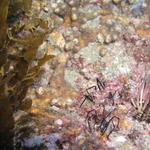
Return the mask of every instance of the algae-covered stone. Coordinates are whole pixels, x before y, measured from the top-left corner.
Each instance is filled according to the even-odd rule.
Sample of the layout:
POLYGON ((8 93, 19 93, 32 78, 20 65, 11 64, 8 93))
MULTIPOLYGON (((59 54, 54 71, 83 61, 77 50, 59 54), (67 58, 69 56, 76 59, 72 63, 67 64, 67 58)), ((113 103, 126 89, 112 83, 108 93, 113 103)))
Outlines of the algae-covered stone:
POLYGON ((82 56, 85 61, 84 60, 85 65, 88 64, 92 63, 93 64, 99 60, 100 59, 99 55, 98 44, 96 43, 89 43, 89 45, 88 46, 81 49, 75 56, 75 58, 77 58, 81 56, 82 56))
POLYGON ((99 27, 100 23, 100 17, 99 16, 93 19, 88 21, 84 24, 82 26, 83 30, 85 28, 97 29, 99 27))
POLYGON ((65 44, 65 40, 63 36, 60 32, 56 31, 55 31, 51 33, 50 36, 49 40, 52 45, 55 45, 61 48, 64 48, 65 44))
POLYGON ((125 48, 122 42, 117 42, 113 43, 107 46, 107 49, 108 51, 106 55, 100 60, 106 64, 105 68, 103 68, 102 74, 103 74, 105 78, 109 80, 110 79, 112 79, 119 76, 120 75, 127 74, 129 73, 131 68, 131 64, 135 64, 135 60, 133 58, 126 55, 125 54, 125 48))

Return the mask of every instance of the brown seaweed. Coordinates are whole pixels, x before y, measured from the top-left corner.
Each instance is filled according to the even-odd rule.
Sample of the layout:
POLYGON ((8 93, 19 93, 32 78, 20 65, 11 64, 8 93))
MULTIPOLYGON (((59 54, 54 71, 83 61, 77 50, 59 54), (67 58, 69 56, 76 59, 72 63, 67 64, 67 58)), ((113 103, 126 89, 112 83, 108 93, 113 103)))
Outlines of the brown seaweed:
MULTIPOLYGON (((47 22, 37 17, 28 16, 26 13, 30 12, 32 0, 23 0, 21 4, 27 20, 21 20, 18 22, 14 22, 17 20, 14 20, 13 24, 9 24, 9 31, 7 25, 8 7, 9 9, 9 16, 10 18, 16 15, 16 12, 10 11, 15 8, 19 9, 15 1, 11 1, 10 7, 9 4, 10 0, 1 0, 0 3, 0 62, 0 91, 1 89, 0 96, 0 136, 0 149, 12 149, 12 138, 13 134, 12 130, 14 125, 13 114, 16 111, 23 108, 21 103, 28 104, 28 102, 26 103, 26 96, 29 86, 33 84, 35 80, 39 75, 41 66, 49 59, 53 58, 53 56, 48 56, 46 55, 42 58, 37 60, 37 65, 32 67, 33 60, 36 58, 36 54, 39 46, 41 45, 43 41, 45 36, 48 32, 47 22), (10 144, 6 143, 9 139, 10 144), (4 146, 8 145, 8 147, 4 146), (21 48, 21 50, 18 49, 21 48)), ((29 106, 31 106, 31 101, 29 106)))

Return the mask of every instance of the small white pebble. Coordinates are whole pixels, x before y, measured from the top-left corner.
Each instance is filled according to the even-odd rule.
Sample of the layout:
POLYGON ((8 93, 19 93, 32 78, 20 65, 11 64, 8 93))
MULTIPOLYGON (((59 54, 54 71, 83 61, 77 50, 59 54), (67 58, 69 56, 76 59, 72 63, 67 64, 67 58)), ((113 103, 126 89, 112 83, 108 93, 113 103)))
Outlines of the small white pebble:
MULTIPOLYGON (((83 17, 83 21, 86 22, 87 20, 87 18, 85 17, 83 17)), ((87 27, 82 27, 83 29, 87 27)))
POLYGON ((80 41, 76 38, 72 41, 76 44, 80 43, 78 42, 80 41))
POLYGON ((73 31, 77 31, 80 30, 76 27, 73 27, 72 29, 73 31))
POLYGON ((73 21, 76 21, 78 18, 77 14, 75 13, 73 13, 71 17, 73 21))
POLYGON ((120 25, 116 25, 115 27, 115 31, 120 32, 122 31, 120 30, 122 30, 120 25))
POLYGON ((57 7, 54 11, 55 13, 59 13, 60 11, 59 7, 58 9, 57 7))
POLYGON ((73 102, 72 99, 67 99, 67 102, 70 106, 73 102))
POLYGON ((61 126, 63 123, 64 122, 60 119, 58 119, 55 121, 55 125, 56 124, 61 126))
POLYGON ((135 0, 128 0, 129 2, 129 4, 131 4, 135 3, 135 0))
POLYGON ((66 7, 66 5, 64 4, 60 7, 63 9, 67 8, 66 7))
POLYGON ((113 0, 103 0, 103 4, 104 2, 106 4, 111 2, 113 0))
POLYGON ((119 136, 117 137, 116 137, 115 141, 117 142, 121 142, 122 143, 126 142, 126 138, 123 136, 119 136))
POLYGON ((96 12, 92 15, 94 16, 98 16, 98 12, 96 12))
POLYGON ((53 99, 52 102, 52 104, 56 104, 58 101, 58 99, 53 99))
POLYGON ((142 8, 146 8, 147 7, 147 3, 143 3, 142 6, 142 8))
POLYGON ((111 19, 109 19, 105 22, 109 25, 112 25, 113 24, 113 20, 111 19))
POLYGON ((126 7, 126 2, 125 1, 121 1, 121 7, 126 7))
POLYGON ((73 6, 74 5, 74 1, 72 0, 69 2, 69 5, 73 6))
POLYGON ((118 3, 122 0, 113 0, 113 2, 117 4, 118 3))
POLYGON ((10 65, 12 66, 9 67, 10 71, 14 70, 14 66, 10 65))
POLYGON ((118 36, 115 32, 112 36, 112 38, 115 42, 118 38, 118 36))
POLYGON ((59 107, 54 106, 50 107, 55 111, 59 111, 60 110, 59 107))
POLYGON ((99 33, 98 36, 98 40, 102 45, 104 42, 104 38, 103 34, 99 33))
POLYGON ((45 92, 44 91, 43 87, 39 87, 37 90, 37 92, 40 96, 41 95, 45 92))
POLYGON ((113 142, 107 141, 106 143, 108 147, 116 147, 116 146, 113 142))
POLYGON ((103 48, 99 50, 99 55, 102 57, 106 55, 107 51, 107 49, 103 48))
POLYGON ((46 7, 44 7, 44 12, 48 13, 48 8, 46 7))
POLYGON ((57 4, 60 4, 65 2, 62 0, 57 0, 57 4))
POLYGON ((76 7, 72 7, 72 11, 77 11, 77 8, 76 7))
POLYGON ((84 138, 84 136, 80 135, 76 137, 76 141, 78 141, 84 138))
POLYGON ((52 8, 56 8, 58 6, 57 3, 52 3, 51 6, 52 8))
POLYGON ((112 40, 112 38, 110 34, 108 34, 105 39, 105 41, 107 44, 111 42, 112 40))

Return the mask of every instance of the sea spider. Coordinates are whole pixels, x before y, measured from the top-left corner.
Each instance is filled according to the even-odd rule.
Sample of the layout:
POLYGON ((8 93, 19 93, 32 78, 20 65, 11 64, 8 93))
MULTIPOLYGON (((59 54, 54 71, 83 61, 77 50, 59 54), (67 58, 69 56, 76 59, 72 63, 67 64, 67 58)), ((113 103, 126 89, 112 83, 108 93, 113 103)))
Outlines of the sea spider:
POLYGON ((84 95, 84 99, 80 105, 80 108, 86 100, 88 100, 92 102, 94 104, 95 104, 94 100, 95 98, 89 91, 89 90, 94 88, 94 89, 96 92, 98 88, 99 90, 100 91, 105 89, 105 82, 101 81, 97 78, 96 81, 97 82, 97 86, 93 86, 86 89, 86 94, 84 95))
POLYGON ((103 136, 105 132, 106 134, 107 129, 111 126, 110 130, 108 131, 107 138, 109 138, 110 134, 117 129, 118 129, 119 125, 119 120, 120 120, 117 116, 113 115, 112 117, 113 112, 117 109, 115 109, 111 111, 107 114, 106 113, 105 106, 103 105, 102 104, 103 108, 102 114, 98 114, 96 110, 94 109, 88 112, 86 119, 88 124, 89 131, 92 132, 92 128, 93 129, 97 131, 99 130, 103 136), (92 125, 93 123, 93 127, 92 125))
POLYGON ((109 94, 107 98, 110 100, 111 100, 113 106, 115 103, 114 98, 116 94, 116 90, 114 93, 110 92, 109 93, 109 94))

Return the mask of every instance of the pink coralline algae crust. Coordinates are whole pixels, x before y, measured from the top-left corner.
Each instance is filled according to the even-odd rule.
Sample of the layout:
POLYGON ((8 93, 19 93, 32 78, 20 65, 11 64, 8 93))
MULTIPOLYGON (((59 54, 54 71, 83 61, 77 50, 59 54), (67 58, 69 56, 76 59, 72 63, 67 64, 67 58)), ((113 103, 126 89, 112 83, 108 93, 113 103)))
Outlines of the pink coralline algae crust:
MULTIPOLYGON (((107 114, 115 109, 116 109, 118 113, 123 113, 119 110, 118 106, 121 105, 125 106, 127 110, 129 116, 134 117, 135 117, 140 113, 144 114, 146 109, 149 107, 150 103, 150 92, 149 94, 150 88, 150 77, 147 70, 148 70, 149 66, 148 64, 144 63, 139 63, 138 65, 132 66, 132 74, 129 76, 120 76, 115 79, 112 81, 105 81, 105 86, 102 90, 98 89, 98 85, 96 84, 91 86, 84 90, 82 89, 78 97, 77 98, 77 104, 74 106, 77 107, 78 112, 80 115, 85 117, 85 120, 87 120, 87 115, 88 117, 89 112, 96 112, 92 115, 94 115, 92 119, 97 116, 97 115, 103 117, 101 116, 103 113, 103 109, 102 105, 104 105, 106 109, 107 114), (138 99, 141 92, 141 90, 143 90, 142 101, 144 104, 141 105, 137 103, 140 103, 138 99), (144 88, 145 89, 142 89, 143 82, 147 83, 146 84, 144 88), (85 96, 89 94, 92 98, 92 100, 85 96), (135 106, 143 107, 141 106, 145 105, 144 109, 135 107, 135 106), (133 106, 132 100, 134 100, 136 104, 134 105, 133 106), (139 112, 138 109, 142 110, 144 112, 139 112)), ((87 125, 87 130, 89 130, 88 127, 87 125)))
POLYGON ((128 54, 134 57, 137 62, 150 62, 150 44, 148 40, 143 38, 138 35, 132 35, 128 33, 125 34, 124 35, 123 33, 122 38, 125 43, 127 51, 128 54))
MULTIPOLYGON (((125 76, 121 76, 117 78, 113 81, 107 81, 105 84, 105 88, 102 90, 98 90, 98 87, 96 91, 94 88, 92 88, 88 90, 90 94, 92 94, 94 96, 94 100, 95 104, 99 105, 99 104, 104 102, 105 103, 111 103, 110 93, 114 94, 114 97, 112 98, 115 98, 115 104, 123 103, 122 102, 120 97, 122 97, 123 95, 121 96, 121 95, 126 88, 127 90, 126 78, 125 76)), ((85 93, 84 91, 80 92, 79 97, 77 99, 78 101, 82 99, 83 99, 84 95, 88 94, 87 93, 85 89, 85 93)), ((92 86, 97 86, 96 84, 92 86)), ((87 89, 90 88, 89 86, 87 89)))

